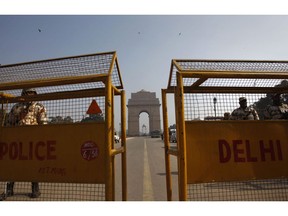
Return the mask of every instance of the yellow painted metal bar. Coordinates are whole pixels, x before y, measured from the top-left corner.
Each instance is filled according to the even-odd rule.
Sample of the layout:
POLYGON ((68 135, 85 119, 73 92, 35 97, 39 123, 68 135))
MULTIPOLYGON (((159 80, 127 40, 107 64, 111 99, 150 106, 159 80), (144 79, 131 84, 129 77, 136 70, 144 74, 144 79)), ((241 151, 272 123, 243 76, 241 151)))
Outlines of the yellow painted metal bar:
POLYGON ((172 201, 172 187, 170 163, 170 156, 168 152, 169 152, 170 145, 169 140, 168 121, 167 102, 166 92, 165 89, 162 89, 162 108, 163 122, 163 126, 164 134, 163 132, 164 143, 164 147, 165 149, 164 154, 165 160, 166 178, 166 183, 167 199, 168 201, 172 201))
POLYGON ((108 75, 109 73, 109 76, 112 76, 113 69, 116 59, 117 59, 116 52, 113 54, 113 56, 110 66, 109 71, 108 75))
POLYGON ((121 93, 121 146, 124 150, 121 157, 122 171, 122 199, 123 201, 127 201, 127 165, 126 150, 127 152, 126 145, 126 95, 124 89, 121 93))
MULTIPOLYGON (((29 101, 43 101, 65 99, 81 98, 88 97, 98 97, 105 96, 105 90, 104 88, 83 90, 71 91, 59 92, 51 93, 39 94, 35 95, 19 96, 9 99, 4 100, 7 101, 10 103, 22 102, 29 101)), ((0 100, 1 102, 1 98, 0 100)))
POLYGON ((172 60, 173 61, 173 65, 175 65, 175 67, 176 67, 178 71, 182 71, 182 70, 181 66, 176 62, 178 61, 172 60))
POLYGON ((264 72, 244 71, 236 71, 238 72, 232 71, 202 71, 184 70, 186 71, 181 71, 183 78, 211 78, 223 78, 252 79, 286 79, 288 78, 288 74, 283 72, 276 72, 278 73, 272 72, 264 72))
POLYGON ((179 156, 178 150, 170 149, 168 149, 167 153, 172 155, 175 156, 179 156))
POLYGON ((114 129, 112 123, 112 110, 113 112, 112 105, 112 91, 111 78, 109 75, 105 83, 105 94, 105 114, 106 134, 106 176, 105 181, 106 179, 105 190, 105 200, 108 201, 112 201, 113 199, 113 167, 111 154, 112 146, 112 141, 113 133, 114 129))
POLYGON ((0 83, 0 91, 7 90, 19 89, 30 88, 42 87, 47 86, 68 85, 72 84, 76 84, 92 82, 100 82, 100 81, 104 82, 107 76, 107 74, 96 74, 92 75, 79 76, 63 77, 46 79, 32 80, 18 82, 4 83, 0 83))
POLYGON ((112 85, 113 91, 114 91, 114 95, 121 95, 121 90, 120 90, 116 87, 112 85))
POLYGON ((6 99, 13 98, 16 96, 14 95, 2 92, 0 92, 0 99, 6 99))
POLYGON ((110 64, 109 73, 108 71, 109 79, 108 77, 109 82, 110 94, 110 99, 106 101, 110 101, 110 108, 109 113, 110 111, 109 121, 110 121, 109 125, 108 134, 107 132, 109 142, 108 147, 109 153, 110 151, 109 160, 109 164, 108 169, 110 173, 109 180, 109 184, 111 188, 110 191, 111 194, 109 195, 111 199, 109 200, 115 200, 115 156, 113 155, 112 154, 114 147, 114 121, 114 93, 116 88, 112 85, 112 78, 113 68, 115 63, 116 57, 116 53, 114 53, 113 56, 112 60, 110 64))
POLYGON ((203 87, 198 87, 194 88, 185 86, 184 88, 184 92, 187 93, 253 93, 257 94, 270 93, 283 93, 288 92, 288 87, 227 87, 211 87, 207 86, 203 87))
POLYGON ((173 59, 174 61, 178 63, 179 62, 206 62, 213 63, 226 62, 230 62, 249 63, 288 63, 288 61, 284 60, 238 60, 216 59, 173 59))
MULTIPOLYGON (((111 100, 111 113, 112 111, 111 120, 111 127, 113 131, 112 135, 110 139, 111 139, 111 149, 109 149, 112 156, 109 157, 111 157, 112 175, 112 200, 116 201, 115 200, 115 155, 112 155, 112 153, 114 150, 114 135, 115 131, 114 118, 114 91, 115 93, 113 86, 111 82, 111 100)), ((111 80, 109 81, 112 81, 112 77, 111 80)))
POLYGON ((111 152, 111 156, 116 156, 116 155, 124 152, 124 148, 122 147, 118 147, 120 148, 112 149, 111 152))
POLYGON ((3 128, 5 120, 4 106, 3 101, 1 104, 1 113, 0 111, 1 116, 0 117, 1 121, 1 125, 3 128))
MULTIPOLYGON (((184 86, 184 93, 253 93, 257 94, 270 93, 283 93, 288 92, 288 88, 286 87, 233 87, 229 86, 217 87, 208 87, 210 86, 200 87, 184 86)), ((166 90, 168 94, 169 93, 174 93, 176 92, 175 88, 177 87, 170 87, 166 90)))
POLYGON ((209 78, 200 78, 190 86, 193 88, 198 87, 208 79, 209 78))
POLYGON ((183 81, 182 74, 178 72, 176 73, 177 79, 176 98, 176 106, 177 138, 178 150, 179 154, 178 159, 179 175, 178 173, 179 189, 179 201, 183 201, 187 200, 187 168, 186 147, 186 138, 185 129, 184 108, 184 98, 183 81))
POLYGON ((176 85, 175 87, 173 86, 174 87, 170 87, 166 89, 165 88, 166 93, 170 93, 175 94, 176 92, 176 85))
MULTIPOLYGON (((120 70, 118 61, 117 56, 115 60, 115 61, 118 73, 119 79, 121 84, 122 85, 117 88, 122 89, 123 89, 123 84, 120 70)), ((116 56, 116 53, 115 54, 116 56)))
POLYGON ((169 77, 168 84, 167 88, 169 88, 172 78, 173 74, 173 70, 174 66, 180 71, 181 70, 180 67, 175 60, 173 60, 171 61, 170 72, 169 77))
MULTIPOLYGON (((3 93, 5 92, 0 92, 0 102, 2 105, 2 111, 4 108, 3 103, 7 103, 5 104, 9 103, 9 100, 15 98, 15 96, 11 94, 3 93)), ((4 125, 5 115, 2 120, 2 126, 4 125)))

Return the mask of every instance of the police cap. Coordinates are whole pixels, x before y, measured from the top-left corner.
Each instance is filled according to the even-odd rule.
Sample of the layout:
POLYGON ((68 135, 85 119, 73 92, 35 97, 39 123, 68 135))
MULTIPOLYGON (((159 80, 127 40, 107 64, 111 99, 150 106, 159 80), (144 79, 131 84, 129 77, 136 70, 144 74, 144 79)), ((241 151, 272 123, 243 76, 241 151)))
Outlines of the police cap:
POLYGON ((239 102, 246 101, 247 101, 246 97, 240 97, 239 100, 239 102))

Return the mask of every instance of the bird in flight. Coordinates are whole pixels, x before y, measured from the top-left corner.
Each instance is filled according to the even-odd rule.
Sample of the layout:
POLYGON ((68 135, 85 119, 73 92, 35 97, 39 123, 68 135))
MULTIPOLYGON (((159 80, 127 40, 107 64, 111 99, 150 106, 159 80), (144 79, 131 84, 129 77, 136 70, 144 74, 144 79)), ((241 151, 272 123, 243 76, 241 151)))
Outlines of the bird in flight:
POLYGON ((181 33, 181 31, 179 34, 180 37, 181 33))
POLYGON ((41 32, 42 30, 38 28, 38 32, 41 32))

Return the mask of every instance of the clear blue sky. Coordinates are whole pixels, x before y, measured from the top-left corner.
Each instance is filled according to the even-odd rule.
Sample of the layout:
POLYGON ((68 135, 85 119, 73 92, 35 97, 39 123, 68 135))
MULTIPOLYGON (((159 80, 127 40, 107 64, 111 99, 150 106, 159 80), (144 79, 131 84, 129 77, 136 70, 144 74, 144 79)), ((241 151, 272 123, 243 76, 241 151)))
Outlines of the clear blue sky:
MULTIPOLYGON (((167 86, 171 59, 238 59, 261 60, 288 60, 288 45, 286 41, 288 37, 288 16, 270 16, 192 15, 74 15, 26 15, 22 16, 8 15, 0 15, 0 65, 68 56, 110 51, 117 51, 119 63, 127 99, 131 98, 131 93, 144 89, 148 91, 155 92, 161 103, 161 89, 167 86)), ((170 124, 174 123, 172 117, 170 124)))

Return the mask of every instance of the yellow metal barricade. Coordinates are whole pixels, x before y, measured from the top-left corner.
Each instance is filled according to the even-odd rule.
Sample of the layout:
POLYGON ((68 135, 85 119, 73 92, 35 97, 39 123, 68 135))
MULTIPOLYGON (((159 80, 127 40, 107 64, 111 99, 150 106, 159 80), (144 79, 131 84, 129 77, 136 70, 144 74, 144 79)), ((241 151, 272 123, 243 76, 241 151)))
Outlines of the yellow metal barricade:
POLYGON ((1 81, 0 85, 1 115, 0 140, 0 188, 1 200, 33 200, 29 196, 31 192, 31 182, 39 182, 41 196, 34 200, 115 200, 115 171, 114 158, 121 154, 122 161, 121 165, 122 185, 122 200, 127 200, 126 153, 126 126, 125 93, 119 68, 116 52, 108 52, 40 61, 0 66, 0 73, 1 81), (32 100, 41 103, 47 109, 47 120, 46 124, 18 125, 11 123, 12 106, 16 104, 31 104, 32 100), (116 121, 121 123, 121 143, 115 143, 114 138, 116 121), (7 196, 7 186, 8 182, 15 182, 13 196, 7 196), (31 89, 32 87, 38 94, 28 95, 21 95, 22 89, 31 89), (114 109, 118 106, 115 102, 115 97, 120 97, 118 107, 120 112, 116 113, 114 109))
POLYGON ((209 60, 172 60, 168 85, 167 89, 162 89, 163 120, 165 151, 167 194, 167 200, 172 200, 172 188, 170 164, 170 156, 176 156, 178 164, 178 176, 179 200, 288 200, 288 159, 287 131, 288 125, 287 120, 268 120, 263 117, 267 105, 271 104, 270 96, 276 93, 286 95, 288 91, 288 62, 282 61, 241 61, 209 60), (232 111, 239 107, 238 101, 239 97, 246 97, 248 104, 259 112, 260 120, 225 120, 224 114, 232 111), (169 112, 167 98, 170 93, 174 97, 177 144, 176 148, 172 148, 169 139, 169 119, 173 113, 169 112))

